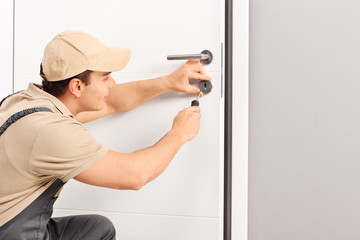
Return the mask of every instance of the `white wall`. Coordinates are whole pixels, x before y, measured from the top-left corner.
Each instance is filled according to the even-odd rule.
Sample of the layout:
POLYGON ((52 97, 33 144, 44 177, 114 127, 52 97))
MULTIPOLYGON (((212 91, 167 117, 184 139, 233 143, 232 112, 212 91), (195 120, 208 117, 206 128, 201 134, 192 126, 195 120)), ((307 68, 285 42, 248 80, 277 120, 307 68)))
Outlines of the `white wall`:
POLYGON ((250 82, 249 199, 249 240, 256 240, 340 240, 360 240, 359 222, 360 214, 360 160, 360 70, 360 33, 359 29, 360 15, 360 2, 351 0, 251 0, 250 5, 250 82))

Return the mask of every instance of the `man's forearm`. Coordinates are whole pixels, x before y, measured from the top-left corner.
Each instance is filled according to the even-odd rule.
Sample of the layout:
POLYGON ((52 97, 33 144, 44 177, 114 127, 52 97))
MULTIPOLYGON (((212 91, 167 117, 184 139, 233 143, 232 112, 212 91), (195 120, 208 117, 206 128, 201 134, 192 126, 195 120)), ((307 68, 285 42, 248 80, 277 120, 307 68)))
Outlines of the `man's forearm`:
POLYGON ((190 78, 201 80, 211 80, 211 77, 206 75, 202 65, 199 61, 190 60, 180 68, 169 75, 149 80, 139 81, 116 85, 111 91, 107 99, 109 108, 116 112, 121 112, 128 111, 157 96, 165 92, 172 91, 187 93, 199 94, 199 90, 197 87, 190 85, 189 80, 190 78))
POLYGON ((174 120, 172 128, 168 133, 153 146, 131 153, 131 157, 134 159, 133 164, 133 170, 143 177, 141 183, 145 184, 152 180, 165 170, 167 166, 183 144, 192 139, 198 133, 200 126, 200 109, 196 107, 188 107, 178 113, 174 120))
POLYGON ((163 93, 170 91, 181 92, 186 93, 199 94, 199 89, 189 83, 189 79, 207 80, 211 80, 211 77, 205 75, 205 72, 202 65, 199 61, 190 60, 180 68, 169 75, 153 79, 119 84, 111 88, 109 95, 106 100, 106 105, 102 110, 90 112, 81 112, 76 117, 80 122, 85 123, 108 115, 117 112, 126 112, 163 93))
POLYGON ((188 107, 178 113, 174 119, 172 129, 153 146, 130 153, 122 153, 109 150, 107 154, 99 161, 91 167, 78 175, 75 179, 82 182, 93 185, 119 189, 138 189, 155 178, 164 171, 180 148, 184 143, 195 137, 198 133, 200 126, 200 109, 196 107, 188 107))
POLYGON ((141 176, 142 186, 151 181, 161 174, 167 167, 173 158, 179 150, 184 143, 180 137, 174 132, 170 131, 161 139, 157 143, 150 147, 134 152, 130 154, 132 159, 134 171, 141 176))
POLYGON ((114 112, 125 112, 135 108, 140 105, 149 100, 165 92, 170 91, 166 84, 166 77, 160 77, 152 79, 119 84, 118 84, 112 88, 108 97, 107 98, 107 103, 109 107, 111 107, 114 112))
POLYGON ((155 178, 163 172, 169 164, 172 159, 183 144, 182 139, 179 135, 171 131, 155 144, 153 146, 130 153, 121 153, 109 150, 107 154, 98 162, 88 169, 76 176, 75 179, 81 182, 92 185, 118 189, 126 189, 139 190, 146 184, 155 178))

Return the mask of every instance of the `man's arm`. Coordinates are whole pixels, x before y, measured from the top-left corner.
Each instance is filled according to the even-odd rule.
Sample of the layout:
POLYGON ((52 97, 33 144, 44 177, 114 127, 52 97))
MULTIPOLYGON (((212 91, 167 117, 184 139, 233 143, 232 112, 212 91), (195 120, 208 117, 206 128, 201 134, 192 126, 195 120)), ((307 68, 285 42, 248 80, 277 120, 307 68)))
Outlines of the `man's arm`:
POLYGON ((169 75, 149 80, 137 81, 115 85, 110 91, 109 95, 106 100, 106 107, 100 111, 86 112, 79 113, 76 117, 78 121, 85 123, 116 112, 126 112, 163 93, 170 91, 199 94, 199 89, 189 84, 189 79, 211 80, 211 77, 207 76, 201 63, 195 60, 190 60, 176 71, 169 75))
POLYGON ((101 160, 91 167, 78 175, 74 179, 87 184, 117 189, 130 189, 137 190, 155 178, 163 172, 182 145, 196 136, 200 127, 200 109, 197 107, 188 107, 178 113, 174 120, 172 128, 165 136, 152 146, 132 153, 119 153, 110 150, 101 160))

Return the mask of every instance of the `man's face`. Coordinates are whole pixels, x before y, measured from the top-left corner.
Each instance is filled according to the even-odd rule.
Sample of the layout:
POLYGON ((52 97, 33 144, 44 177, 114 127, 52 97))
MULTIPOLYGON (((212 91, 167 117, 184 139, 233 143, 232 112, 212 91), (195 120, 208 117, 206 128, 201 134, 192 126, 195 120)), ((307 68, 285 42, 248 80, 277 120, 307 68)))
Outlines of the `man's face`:
POLYGON ((90 80, 88 85, 84 87, 82 94, 82 99, 81 103, 85 111, 95 111, 103 109, 105 105, 106 98, 109 94, 109 90, 115 85, 115 81, 111 76, 109 72, 97 72, 95 71, 90 73, 90 80))

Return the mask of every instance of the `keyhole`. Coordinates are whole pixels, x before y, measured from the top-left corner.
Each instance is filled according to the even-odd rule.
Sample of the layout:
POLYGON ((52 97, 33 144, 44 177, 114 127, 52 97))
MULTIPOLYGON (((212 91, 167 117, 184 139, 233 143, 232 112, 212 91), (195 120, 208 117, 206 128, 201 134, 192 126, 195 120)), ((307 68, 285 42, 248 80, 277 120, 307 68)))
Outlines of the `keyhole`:
POLYGON ((198 84, 198 88, 204 93, 202 94, 206 94, 209 93, 212 89, 212 83, 207 81, 201 81, 198 84))

